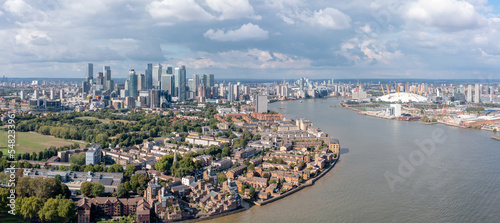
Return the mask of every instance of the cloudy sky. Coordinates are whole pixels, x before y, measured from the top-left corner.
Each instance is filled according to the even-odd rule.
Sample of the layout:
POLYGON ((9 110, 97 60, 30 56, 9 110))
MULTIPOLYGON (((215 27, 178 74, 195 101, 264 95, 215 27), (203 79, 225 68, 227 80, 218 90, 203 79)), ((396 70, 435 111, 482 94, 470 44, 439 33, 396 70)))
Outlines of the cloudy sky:
POLYGON ((500 78, 500 2, 481 0, 343 0, 336 1, 296 0, 140 0, 134 1, 112 0, 0 0, 0 74, 12 77, 83 77, 86 62, 94 62, 94 72, 100 71, 105 64, 111 66, 113 77, 126 78, 128 69, 144 70, 147 63, 160 63, 174 66, 185 65, 189 75, 197 73, 213 73, 220 78, 295 78, 303 76, 316 78, 500 78))

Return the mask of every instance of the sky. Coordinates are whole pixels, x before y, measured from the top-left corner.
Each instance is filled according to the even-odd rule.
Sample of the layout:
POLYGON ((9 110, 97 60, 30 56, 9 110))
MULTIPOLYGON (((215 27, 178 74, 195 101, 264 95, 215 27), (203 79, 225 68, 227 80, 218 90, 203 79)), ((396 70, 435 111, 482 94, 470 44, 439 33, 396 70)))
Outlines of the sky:
POLYGON ((500 1, 474 0, 338 0, 334 1, 300 0, 139 0, 135 1, 113 0, 0 0, 0 74, 9 77, 68 77, 73 78, 84 77, 86 63, 94 63, 94 72, 102 71, 102 66, 111 66, 113 78, 127 78, 129 68, 142 72, 148 63, 176 66, 185 65, 188 78, 193 74, 213 73, 218 78, 242 78, 293 79, 306 76, 313 79, 332 78, 443 78, 500 79, 500 1))

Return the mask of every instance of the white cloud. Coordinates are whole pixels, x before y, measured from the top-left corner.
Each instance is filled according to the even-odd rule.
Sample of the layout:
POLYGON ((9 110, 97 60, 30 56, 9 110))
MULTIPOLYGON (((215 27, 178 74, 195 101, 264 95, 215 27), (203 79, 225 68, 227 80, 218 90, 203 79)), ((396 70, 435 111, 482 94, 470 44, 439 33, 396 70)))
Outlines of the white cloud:
POLYGON ((258 20, 262 18, 260 15, 256 15, 253 8, 247 0, 207 0, 207 5, 214 11, 221 14, 218 18, 220 20, 247 18, 258 20))
POLYGON ((199 5, 193 0, 164 0, 160 1, 154 1, 147 5, 146 9, 153 18, 158 19, 174 19, 182 21, 205 20, 209 20, 214 19, 214 16, 210 14, 206 11, 199 5))
POLYGON ((26 15, 33 11, 33 7, 22 0, 7 0, 4 4, 4 8, 6 11, 18 16, 26 15))
POLYGON ((41 31, 35 30, 21 29, 15 37, 16 42, 17 44, 30 45, 46 45, 50 42, 51 38, 45 33, 41 31))
POLYGON ((204 33, 204 36, 212 40, 221 41, 231 41, 254 40, 263 40, 268 38, 268 31, 264 30, 257 25, 251 24, 253 23, 249 23, 243 25, 239 28, 235 30, 228 30, 227 32, 219 29, 217 30, 210 29, 204 33))
POLYGON ((431 26, 440 28, 444 30, 449 30, 453 31, 476 28, 485 23, 485 18, 475 10, 474 6, 468 2, 459 0, 441 0, 437 1, 429 0, 419 0, 410 4, 406 16, 409 20, 426 26, 431 26))
POLYGON ((400 50, 394 50, 392 53, 388 50, 384 41, 380 41, 376 39, 368 39, 370 38, 363 39, 355 37, 342 43, 339 51, 335 52, 338 54, 343 56, 356 63, 374 63, 376 62, 385 64, 389 64, 393 60, 404 56, 400 50))
POLYGON ((285 23, 290 24, 295 24, 295 21, 298 20, 302 21, 310 25, 315 26, 321 27, 326 29, 337 30, 341 30, 350 28, 351 18, 347 15, 335 8, 327 7, 328 8, 321 9, 317 11, 313 11, 305 10, 299 13, 298 12, 286 11, 286 10, 282 12, 277 14, 285 23))
POLYGON ((176 64, 183 64, 194 69, 215 68, 225 69, 230 68, 268 69, 293 69, 309 67, 311 62, 307 59, 300 57, 288 55, 280 53, 256 49, 250 49, 245 51, 234 50, 216 53, 198 52, 188 59, 181 60, 176 64))

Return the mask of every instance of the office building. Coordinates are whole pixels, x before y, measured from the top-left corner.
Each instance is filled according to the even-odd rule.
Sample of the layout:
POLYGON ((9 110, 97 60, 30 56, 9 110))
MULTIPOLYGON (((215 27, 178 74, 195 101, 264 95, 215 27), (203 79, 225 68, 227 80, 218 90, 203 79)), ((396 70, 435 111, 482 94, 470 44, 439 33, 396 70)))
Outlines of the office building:
POLYGON ((178 97, 178 101, 181 102, 185 101, 186 99, 186 71, 185 66, 179 66, 181 67, 176 67, 174 73, 174 83, 175 89, 174 87, 174 92, 173 96, 178 97))
POLYGON ((86 155, 86 165, 91 165, 100 164, 101 162, 101 145, 97 144, 94 144, 87 150, 86 155))
POLYGON ((146 85, 145 74, 141 74, 139 75, 138 76, 138 90, 140 91, 145 90, 146 87, 144 86, 146 85))
POLYGON ((268 108, 268 106, 267 95, 258 95, 256 99, 256 112, 260 113, 264 113, 267 112, 268 108))
POLYGON ((227 92, 227 96, 229 103, 233 103, 234 101, 234 95, 233 84, 231 83, 229 83, 227 89, 228 89, 227 92))
POLYGON ((167 94, 172 96, 174 88, 174 76, 170 74, 165 74, 161 76, 161 90, 166 92, 167 94))
POLYGON ((467 102, 472 103, 472 85, 469 84, 467 90, 467 102))
POLYGON ((129 96, 132 97, 137 98, 138 94, 138 78, 136 74, 134 69, 131 69, 129 72, 128 86, 129 96))
POLYGON ((157 89, 161 88, 160 87, 161 78, 162 72, 162 65, 160 64, 153 66, 152 77, 152 85, 157 89))
POLYGON ((190 88, 190 92, 191 91, 195 93, 194 96, 197 96, 197 91, 198 91, 197 87, 198 88, 200 83, 199 82, 199 75, 193 74, 192 81, 192 88, 190 88))
POLYGON ((475 86, 474 101, 474 103, 480 103, 481 88, 480 84, 476 83, 475 86))
POLYGON ((152 86, 153 81, 152 78, 152 72, 153 68, 151 63, 148 63, 147 65, 147 69, 145 71, 145 80, 146 84, 145 85, 147 90, 151 89, 153 85, 152 86))
POLYGON ((401 116, 401 104, 390 104, 390 115, 397 117, 401 116))
POLYGON ((160 91, 155 89, 152 89, 150 92, 150 108, 152 108, 152 109, 160 107, 160 91))
POLYGON ((85 81, 90 82, 88 83, 92 83, 93 75, 93 65, 92 63, 88 63, 86 67, 85 81))

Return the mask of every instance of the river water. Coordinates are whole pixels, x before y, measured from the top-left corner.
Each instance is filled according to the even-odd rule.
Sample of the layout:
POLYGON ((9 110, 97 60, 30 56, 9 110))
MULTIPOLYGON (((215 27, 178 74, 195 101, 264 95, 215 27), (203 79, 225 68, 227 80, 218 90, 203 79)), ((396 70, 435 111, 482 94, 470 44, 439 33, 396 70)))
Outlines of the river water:
POLYGON ((313 185, 283 199, 261 207, 255 206, 244 212, 210 220, 214 222, 407 222, 500 222, 500 142, 489 138, 495 133, 440 125, 426 125, 419 122, 403 122, 360 115, 353 111, 338 107, 341 98, 310 100, 271 103, 268 109, 284 113, 287 118, 306 118, 331 136, 339 139, 341 144, 341 155, 339 163, 327 174, 313 185))

